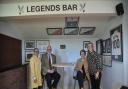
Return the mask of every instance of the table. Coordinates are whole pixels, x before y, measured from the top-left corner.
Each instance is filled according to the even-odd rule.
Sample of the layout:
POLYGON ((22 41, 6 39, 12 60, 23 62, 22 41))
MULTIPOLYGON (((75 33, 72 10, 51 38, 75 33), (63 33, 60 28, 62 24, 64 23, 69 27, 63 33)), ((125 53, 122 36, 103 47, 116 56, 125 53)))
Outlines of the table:
POLYGON ((74 63, 61 63, 59 64, 52 64, 53 67, 63 68, 63 72, 62 83, 63 81, 62 85, 62 89, 64 89, 64 68, 67 67, 73 67, 74 65, 74 63))
POLYGON ((74 66, 74 63, 61 63, 57 64, 52 64, 53 67, 70 67, 74 66))

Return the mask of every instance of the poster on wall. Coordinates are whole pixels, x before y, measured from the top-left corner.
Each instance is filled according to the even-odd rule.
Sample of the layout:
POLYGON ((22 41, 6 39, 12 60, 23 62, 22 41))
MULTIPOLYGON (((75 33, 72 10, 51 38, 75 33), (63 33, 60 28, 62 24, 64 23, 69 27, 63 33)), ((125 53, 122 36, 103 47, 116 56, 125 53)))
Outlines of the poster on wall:
POLYGON ((110 31, 111 41, 112 42, 111 45, 112 49, 111 52, 111 56, 113 60, 117 60, 118 61, 123 62, 123 51, 122 40, 123 42, 122 37, 122 25, 119 25, 119 26, 110 31))

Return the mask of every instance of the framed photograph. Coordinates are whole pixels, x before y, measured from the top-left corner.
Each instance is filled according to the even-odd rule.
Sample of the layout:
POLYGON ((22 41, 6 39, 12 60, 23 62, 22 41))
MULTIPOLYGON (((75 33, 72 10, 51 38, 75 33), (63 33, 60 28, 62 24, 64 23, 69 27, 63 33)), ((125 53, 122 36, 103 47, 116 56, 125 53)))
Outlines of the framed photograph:
POLYGON ((103 58, 103 65, 110 67, 112 67, 112 62, 111 55, 104 55, 102 56, 103 58))
POLYGON ((78 32, 79 28, 78 27, 76 28, 64 28, 64 35, 78 35, 78 32))
POLYGON ((87 52, 88 51, 87 46, 88 43, 90 43, 90 41, 83 41, 83 49, 87 52))
POLYGON ((34 49, 35 47, 35 40, 26 40, 25 43, 25 48, 26 50, 30 49, 34 49))
POLYGON ((102 39, 100 39, 96 41, 96 52, 100 55, 102 55, 102 50, 103 48, 102 43, 102 39))
POLYGON ((50 35, 62 35, 62 31, 63 33, 62 28, 47 28, 46 31, 47 29, 47 34, 50 35))
POLYGON ((63 45, 60 45, 60 49, 66 49, 66 45, 65 44, 61 44, 63 45))
POLYGON ((95 27, 81 27, 79 33, 79 35, 93 35, 93 34, 95 31, 95 27))
POLYGON ((72 27, 78 27, 79 17, 66 17, 65 20, 65 27, 69 28, 72 27))
POLYGON ((33 54, 33 50, 28 50, 30 51, 25 51, 25 60, 28 61, 29 61, 33 54))
POLYGON ((109 38, 105 40, 107 41, 105 42, 106 44, 106 53, 111 53, 111 39, 109 38))
POLYGON ((36 42, 36 46, 39 50, 39 52, 46 52, 47 48, 47 47, 50 43, 49 40, 37 40, 36 42))
POLYGON ((103 40, 102 43, 103 49, 102 47, 102 52, 105 53, 106 53, 106 40, 103 40))
POLYGON ((119 25, 119 26, 115 28, 110 31, 111 43, 112 41, 111 45, 112 49, 111 52, 111 56, 113 60, 117 60, 118 61, 123 62, 123 46, 122 33, 122 25, 119 25))

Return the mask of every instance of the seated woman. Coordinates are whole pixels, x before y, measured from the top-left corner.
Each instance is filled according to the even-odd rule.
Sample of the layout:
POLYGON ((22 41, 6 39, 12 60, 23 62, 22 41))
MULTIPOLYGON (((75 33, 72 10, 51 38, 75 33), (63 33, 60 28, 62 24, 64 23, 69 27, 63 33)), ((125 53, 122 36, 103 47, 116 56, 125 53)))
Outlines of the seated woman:
POLYGON ((89 81, 90 79, 88 71, 88 66, 86 54, 85 50, 80 50, 80 56, 81 56, 77 61, 75 67, 75 71, 76 69, 77 75, 76 76, 78 81, 79 87, 81 89, 83 89, 84 78, 85 79, 86 77, 89 81))

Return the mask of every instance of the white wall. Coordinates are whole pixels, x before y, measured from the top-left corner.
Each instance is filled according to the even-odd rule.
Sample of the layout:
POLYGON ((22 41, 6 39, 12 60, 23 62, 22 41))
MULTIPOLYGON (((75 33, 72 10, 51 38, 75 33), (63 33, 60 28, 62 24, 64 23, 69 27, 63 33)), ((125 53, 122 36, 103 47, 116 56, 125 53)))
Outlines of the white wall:
MULTIPOLYGON (((128 51, 128 45, 127 47, 128 43, 128 14, 125 13, 123 16, 116 16, 118 17, 111 19, 112 20, 108 21, 108 25, 107 23, 105 28, 106 30, 106 31, 104 35, 103 34, 103 39, 109 38, 110 36, 110 30, 116 27, 121 24, 122 24, 123 28, 123 62, 113 61, 112 62, 112 67, 108 67, 104 66, 104 69, 102 79, 102 85, 101 85, 103 89, 118 89, 122 86, 120 85, 124 85, 128 86, 128 69, 127 71, 128 65, 128 59, 127 55, 128 51)), ((124 6, 127 6, 128 4, 128 0, 122 0, 123 2, 123 3, 125 10, 126 12, 126 7, 124 6)), ((128 13, 128 8, 127 11, 128 13)))
POLYGON ((128 56, 127 58, 128 52, 128 0, 122 0, 123 2, 123 4, 125 8, 124 7, 125 13, 123 19, 123 32, 124 36, 123 34, 124 42, 124 44, 123 45, 125 50, 124 51, 124 57, 123 55, 124 59, 124 85, 127 85, 128 87, 128 68, 127 70, 128 66, 128 56))
POLYGON ((7 21, 0 21, 0 33, 5 34, 12 37, 19 39, 22 39, 23 38, 21 33, 19 31, 18 33, 18 29, 17 31, 14 26, 10 25, 12 24, 7 21))

